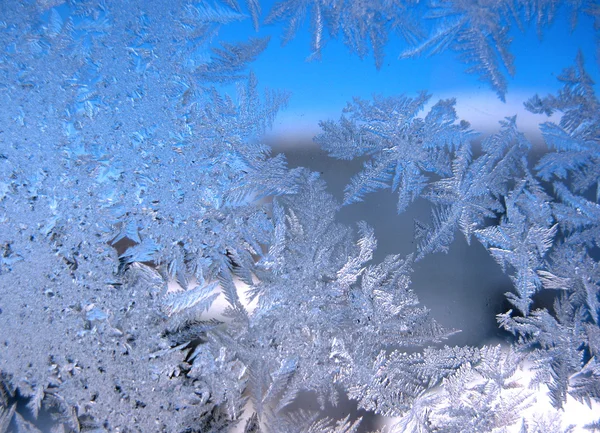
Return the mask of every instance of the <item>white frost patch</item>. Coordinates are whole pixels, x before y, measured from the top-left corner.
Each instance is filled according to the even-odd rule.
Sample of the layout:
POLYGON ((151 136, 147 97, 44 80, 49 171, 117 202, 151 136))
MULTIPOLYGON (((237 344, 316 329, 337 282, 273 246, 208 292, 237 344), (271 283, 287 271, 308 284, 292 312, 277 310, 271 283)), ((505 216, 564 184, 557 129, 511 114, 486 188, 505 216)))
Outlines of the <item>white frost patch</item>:
MULTIPOLYGON (((529 390, 533 395, 528 400, 531 404, 519 413, 520 420, 505 429, 497 429, 498 432, 507 433, 520 433, 523 419, 530 428, 545 423, 549 423, 554 420, 559 422, 563 430, 570 426, 574 426, 573 432, 586 432, 585 426, 594 422, 600 418, 600 404, 593 401, 591 407, 578 402, 569 395, 567 401, 562 410, 556 410, 551 404, 547 385, 541 385, 536 388, 532 386, 529 390)), ((512 378, 525 389, 529 388, 534 376, 530 363, 525 363, 522 369, 516 371, 512 378)), ((387 418, 381 417, 378 428, 382 429, 387 428, 389 433, 405 433, 404 429, 398 427, 397 424, 404 418, 387 418)), ((429 393, 433 401, 438 394, 443 392, 440 386, 429 393)), ((473 381, 472 386, 479 381, 473 381)))

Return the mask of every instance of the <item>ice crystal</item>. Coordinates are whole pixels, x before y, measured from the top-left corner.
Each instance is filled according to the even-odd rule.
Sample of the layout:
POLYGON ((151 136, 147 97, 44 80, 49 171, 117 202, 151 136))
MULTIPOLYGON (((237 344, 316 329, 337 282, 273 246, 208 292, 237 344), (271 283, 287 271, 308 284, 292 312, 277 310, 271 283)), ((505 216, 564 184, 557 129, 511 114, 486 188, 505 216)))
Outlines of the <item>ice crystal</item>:
MULTIPOLYGON (((274 155, 261 139, 289 98, 286 93, 262 89, 248 66, 268 46, 268 36, 218 43, 220 28, 249 17, 258 30, 262 6, 256 0, 246 0, 247 15, 237 2, 44 1, 2 3, 0 71, 0 143, 0 431, 37 431, 45 415, 54 417, 55 431, 182 431, 225 432, 238 425, 248 432, 357 432, 362 421, 348 415, 335 419, 294 407, 300 393, 313 396, 322 408, 337 404, 342 394, 366 412, 401 418, 399 428, 408 431, 496 431, 520 425, 522 431, 567 431, 557 418, 520 419, 530 394, 515 377, 525 361, 532 363, 535 384, 547 384, 553 406, 561 409, 570 397, 590 405, 600 400, 600 275, 598 260, 600 208, 599 105, 581 55, 559 78, 565 85, 556 95, 530 98, 525 107, 537 114, 562 113, 561 121, 544 123, 540 129, 549 150, 536 162, 514 116, 501 121, 499 132, 477 142, 468 122, 457 118, 454 99, 440 100, 419 118, 430 97, 426 94, 353 100, 338 122, 324 120, 316 140, 333 158, 367 160, 346 189, 343 206, 363 200, 368 193, 387 187, 398 194, 397 209, 401 213, 421 197, 431 202, 432 226, 417 221, 415 253, 374 260, 377 243, 374 229, 362 221, 354 228, 336 221, 339 207, 318 175, 302 168, 288 170, 284 155, 274 155), (456 230, 483 245, 515 285, 507 297, 516 309, 498 315, 499 325, 515 336, 513 347, 442 347, 440 343, 457 331, 440 326, 410 288, 413 263, 428 255, 451 250, 456 230)), ((555 2, 436 2, 414 9, 394 1, 305 1, 282 1, 273 7, 267 21, 288 21, 288 41, 309 9, 312 16, 314 58, 321 54, 325 34, 342 34, 347 45, 361 56, 371 47, 380 66, 389 31, 399 31, 416 48, 406 54, 454 50, 503 97, 506 91, 503 69, 513 73, 506 22, 535 20, 542 31, 558 8, 555 2), (427 10, 437 29, 423 42, 410 14, 427 10)), ((569 10, 598 17, 596 5, 575 2, 569 10)))
POLYGON ((499 346, 482 348, 470 363, 466 363, 455 369, 443 382, 443 391, 439 393, 424 393, 408 414, 395 426, 398 431, 436 431, 440 430, 450 432, 478 431, 495 432, 500 431, 504 428, 516 425, 521 419, 521 412, 532 404, 532 393, 520 381, 517 374, 522 356, 511 350, 505 351, 499 346))
POLYGON ((324 183, 313 174, 302 171, 299 194, 276 200, 274 204, 275 237, 257 272, 260 282, 250 288, 252 296, 258 297, 256 309, 248 317, 234 316, 235 326, 229 326, 228 331, 207 332, 208 342, 197 347, 190 357, 193 372, 222 377, 225 372, 213 370, 210 353, 223 353, 230 348, 247 371, 245 386, 259 423, 266 424, 266 432, 285 422, 285 409, 300 391, 313 391, 322 406, 328 401, 334 404, 338 401, 340 388, 366 409, 388 415, 401 413, 420 392, 436 385, 457 366, 470 360, 470 352, 457 349, 425 349, 423 353, 407 354, 406 349, 422 348, 453 333, 443 329, 432 320, 427 309, 418 306, 418 300, 410 288, 410 258, 389 257, 379 265, 368 265, 376 244, 371 228, 359 223, 360 238, 353 242, 351 230, 334 222, 336 205, 324 189, 324 183), (397 347, 396 351, 386 355, 386 347, 397 347))
POLYGON ((267 24, 282 21, 287 23, 282 41, 284 45, 293 38, 301 25, 305 15, 310 12, 311 34, 312 32, 311 47, 312 52, 309 59, 319 59, 327 36, 336 37, 341 33, 345 44, 353 52, 363 57, 369 53, 369 45, 373 52, 377 68, 382 66, 384 58, 384 49, 390 33, 396 32, 405 39, 411 42, 415 42, 421 32, 410 11, 415 6, 398 0, 386 1, 377 0, 368 2, 352 0, 336 2, 325 0, 285 0, 275 3, 266 19, 267 24))
POLYGON ((428 184, 428 173, 449 174, 449 154, 471 136, 468 122, 458 122, 454 108, 455 100, 443 100, 434 105, 424 118, 416 117, 430 98, 425 92, 414 98, 406 97, 393 97, 389 98, 375 97, 373 103, 358 98, 343 111, 349 115, 343 115, 338 122, 324 121, 320 123, 323 132, 316 137, 315 141, 333 157, 341 159, 351 159, 365 155, 372 157, 364 165, 364 170, 353 178, 345 191, 344 205, 361 201, 365 194, 390 186, 393 192, 398 192, 398 213, 404 211, 408 205, 421 195, 428 184))
POLYGON ((514 74, 513 56, 509 49, 510 39, 508 35, 510 27, 506 25, 511 11, 511 2, 506 1, 461 1, 433 1, 426 17, 436 20, 436 26, 433 32, 426 40, 416 47, 403 52, 402 57, 417 56, 425 52, 436 54, 448 49, 455 51, 460 55, 462 62, 469 66, 466 72, 479 75, 482 80, 488 82, 498 95, 500 99, 504 101, 507 88, 507 83, 502 71, 506 70, 510 75, 514 74))

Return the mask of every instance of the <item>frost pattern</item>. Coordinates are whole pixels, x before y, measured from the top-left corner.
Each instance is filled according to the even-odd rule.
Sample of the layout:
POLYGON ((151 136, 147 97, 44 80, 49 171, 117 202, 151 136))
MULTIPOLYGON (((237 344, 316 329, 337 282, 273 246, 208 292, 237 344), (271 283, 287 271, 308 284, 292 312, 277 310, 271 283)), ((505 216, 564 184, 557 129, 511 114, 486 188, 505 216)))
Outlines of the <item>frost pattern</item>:
POLYGON ((461 62, 467 66, 466 73, 475 74, 495 91, 503 102, 508 91, 506 75, 515 76, 514 56, 509 49, 512 39, 509 35, 517 29, 523 33, 529 25, 535 25, 541 38, 544 30, 553 24, 556 16, 566 14, 570 16, 571 30, 577 26, 582 16, 594 18, 594 30, 599 30, 600 7, 593 1, 578 1, 560 2, 553 0, 430 0, 426 2, 386 0, 369 1, 357 0, 330 1, 326 0, 286 0, 275 3, 266 19, 267 23, 285 21, 286 27, 282 40, 284 45, 291 40, 301 26, 305 15, 310 14, 311 47, 312 53, 308 59, 319 59, 327 37, 337 38, 341 33, 345 44, 350 51, 364 58, 372 50, 376 66, 380 69, 384 60, 384 49, 391 36, 397 35, 410 46, 399 53, 401 59, 415 57, 425 54, 431 56, 449 50, 455 52, 461 62))
POLYGON ((521 413, 533 403, 533 393, 529 391, 517 373, 523 356, 512 350, 504 351, 500 346, 482 348, 473 362, 469 364, 463 364, 444 380, 442 393, 425 393, 408 413, 395 427, 396 431, 441 431, 453 432, 476 431, 503 431, 502 429, 514 425, 521 420, 521 413))
MULTIPOLYGON (((421 118, 428 94, 352 101, 338 122, 324 121, 317 142, 336 159, 367 158, 364 168, 347 186, 344 206, 364 199, 371 192, 388 187, 398 194, 399 213, 421 197, 432 203, 432 225, 416 222, 417 251, 405 257, 392 255, 374 264, 375 231, 362 221, 355 229, 335 222, 338 208, 319 176, 304 169, 288 170, 284 156, 273 156, 260 139, 288 98, 286 93, 262 90, 248 66, 267 46, 269 38, 217 43, 219 28, 248 17, 236 1, 192 3, 41 1, 3 4, 0 27, 2 91, 0 173, 0 322, 3 350, 0 354, 0 431, 37 431, 44 413, 53 416, 56 431, 183 431, 224 432, 242 423, 245 432, 357 432, 361 419, 323 419, 322 414, 292 409, 300 393, 310 393, 322 407, 339 402, 342 393, 366 411, 399 418, 400 431, 499 431, 519 424, 523 432, 572 431, 555 416, 522 420, 518 412, 530 403, 530 392, 514 377, 525 361, 533 364, 534 384, 547 384, 553 406, 563 408, 569 396, 589 405, 600 400, 600 273, 597 259, 600 213, 599 105, 581 55, 560 77, 565 86, 556 96, 532 97, 525 106, 534 113, 563 113, 560 122, 540 126, 549 151, 534 165, 528 144, 514 117, 503 120, 499 133, 485 138, 476 152, 469 123, 456 117, 453 99, 439 101, 421 118), (440 327, 409 286, 413 263, 430 254, 449 251, 457 230, 483 244, 511 279, 515 289, 506 296, 516 309, 498 315, 499 325, 516 337, 514 347, 448 347, 439 345, 456 331, 440 327), (555 298, 552 310, 540 307, 537 297, 541 293, 555 298)), ((459 1, 427 5, 428 16, 441 26, 413 52, 455 50, 503 97, 506 90, 499 65, 512 70, 504 21, 534 18, 541 30, 558 10, 555 2, 474 4, 459 1)), ((388 30, 398 29, 411 44, 419 43, 419 29, 411 27, 407 5, 391 2, 284 1, 276 5, 266 21, 289 20, 287 38, 292 36, 307 8, 312 14, 314 58, 321 54, 324 31, 343 34, 348 47, 364 56, 369 40, 379 66, 388 30)), ((244 2, 256 29, 260 23, 260 2, 244 2)), ((598 15, 594 4, 571 4, 572 12, 598 15)))
POLYGON ((358 1, 350 0, 335 2, 327 0, 286 0, 275 3, 266 19, 266 23, 286 21, 286 28, 281 42, 285 45, 293 38, 302 24, 303 19, 306 14, 310 14, 311 40, 311 54, 308 59, 320 59, 322 49, 325 45, 327 36, 336 37, 341 33, 345 44, 351 51, 357 54, 362 58, 366 56, 371 48, 378 68, 382 66, 384 59, 384 48, 391 32, 396 32, 404 39, 412 43, 416 42, 422 33, 417 24, 418 20, 411 12, 418 2, 403 2, 395 0, 358 1))
POLYGON ((343 111, 349 115, 343 115, 338 122, 324 121, 319 124, 324 131, 314 139, 332 156, 339 159, 351 159, 365 155, 372 157, 364 165, 363 171, 354 177, 345 190, 344 205, 362 200, 365 194, 390 186, 393 192, 398 191, 398 213, 402 212, 411 203, 422 194, 428 182, 427 173, 448 174, 449 153, 470 137, 469 122, 458 122, 454 108, 455 100, 443 100, 434 105, 424 118, 415 117, 430 98, 426 93, 422 93, 415 98, 403 97, 383 98, 375 97, 373 103, 357 99, 343 111))
MULTIPOLYGON (((599 398, 598 375, 600 280, 597 257, 599 221, 597 187, 600 179, 597 171, 598 139, 595 126, 598 122, 598 102, 592 87, 593 83, 584 70, 583 59, 579 54, 575 66, 566 70, 559 79, 565 84, 557 96, 533 97, 525 104, 529 110, 550 115, 557 109, 564 113, 559 124, 548 122, 540 126, 549 149, 536 164, 530 164, 530 144, 518 130, 515 118, 506 118, 498 133, 482 140, 480 155, 473 159, 471 145, 473 134, 461 128, 455 146, 442 147, 449 171, 430 170, 439 180, 420 178, 399 194, 414 199, 422 195, 433 204, 433 225, 416 222, 417 260, 431 253, 449 252, 456 231, 461 229, 468 242, 474 237, 483 244, 513 282, 514 292, 505 294, 517 310, 498 315, 498 324, 516 337, 517 347, 533 365, 536 373, 533 384, 547 384, 553 406, 561 409, 569 396, 590 405, 599 398), (536 296, 540 291, 552 291, 555 301, 552 311, 537 307, 536 296)), ((412 119, 414 111, 397 110, 395 116, 384 117, 388 102, 375 98, 368 114, 350 120, 343 116, 339 122, 322 122, 323 133, 315 138, 333 157, 351 159, 365 154, 372 158, 347 187, 346 203, 359 192, 361 200, 365 194, 388 185, 394 175, 393 168, 417 159, 416 168, 436 167, 440 160, 437 153, 427 153, 437 144, 433 139, 418 141, 427 134, 410 132, 406 153, 400 155, 400 163, 378 164, 396 157, 397 148, 389 145, 389 136, 401 138, 401 133, 386 135, 386 128, 407 127, 406 117, 412 119)), ((511 420, 502 399, 494 404, 494 411, 481 407, 462 410, 465 400, 447 403, 451 409, 429 410, 441 396, 426 394, 423 400, 415 402, 401 428, 423 429, 439 422, 453 432, 473 423, 472 431, 492 431, 503 426, 495 423, 511 420), (465 418, 472 413, 494 413, 494 421, 479 417, 473 420, 465 418)), ((472 363, 465 363, 456 374, 448 378, 444 387, 448 398, 472 392, 469 384, 476 380, 472 363)), ((489 397, 491 402, 502 394, 501 387, 489 397)), ((488 401, 488 396, 477 396, 473 404, 488 401)), ((455 117, 449 116, 451 128, 458 128, 455 117)), ((523 431, 529 431, 530 426, 523 420, 523 431)), ((398 100, 413 102, 409 97, 398 100)), ((428 121, 418 119, 420 125, 428 121)))
MULTIPOLYGON (((221 296, 230 304, 229 315, 243 317, 246 313, 233 284, 234 278, 251 282, 255 260, 269 240, 272 224, 263 197, 296 192, 296 181, 282 156, 273 157, 260 139, 288 98, 284 92, 261 91, 247 65, 266 47, 267 39, 217 44, 212 41, 222 25, 244 18, 237 10, 217 5, 134 3, 110 4, 75 1, 43 8, 35 4, 3 4, 2 48, 2 83, 12 83, 3 89, 1 122, 3 129, 0 174, 2 325, 5 351, 0 356, 0 367, 11 387, 7 405, 17 393, 30 399, 33 417, 49 409, 66 431, 133 429, 139 431, 177 431, 203 422, 230 425, 242 408, 228 394, 241 387, 243 382, 227 383, 227 391, 219 401, 217 382, 208 390, 195 386, 179 365, 186 360, 182 348, 217 323, 197 324, 198 318, 221 296), (12 335, 18 327, 10 311, 29 324, 18 340, 12 335), (184 338, 174 336, 190 322, 195 326, 184 338), (59 330, 49 338, 36 334, 35 329, 59 330), (30 358, 25 369, 19 358, 25 354, 30 358), (233 91, 220 85, 233 83, 233 91)), ((2 418, 13 427, 21 415, 2 403, 2 418)), ((240 363, 225 352, 219 367, 230 374, 240 363)))

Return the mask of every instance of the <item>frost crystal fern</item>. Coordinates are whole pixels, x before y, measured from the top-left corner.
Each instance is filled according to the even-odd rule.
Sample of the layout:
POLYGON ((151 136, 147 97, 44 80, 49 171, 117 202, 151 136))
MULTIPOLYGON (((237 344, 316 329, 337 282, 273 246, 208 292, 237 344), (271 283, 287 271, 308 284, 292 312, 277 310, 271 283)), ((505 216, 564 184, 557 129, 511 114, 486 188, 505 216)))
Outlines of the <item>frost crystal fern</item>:
MULTIPOLYGON (((375 231, 362 221, 355 230, 335 222, 339 206, 325 190, 324 181, 306 169, 288 170, 284 156, 273 156, 261 140, 289 95, 261 88, 248 66, 268 45, 269 37, 217 43, 221 27, 250 17, 258 30, 262 11, 258 1, 199 2, 40 0, 33 2, 3 2, 0 6, 0 126, 0 431, 38 432, 45 417, 52 416, 55 432, 117 431, 226 432, 242 422, 246 432, 357 432, 361 419, 331 419, 293 407, 300 392, 313 396, 321 407, 339 402, 342 393, 364 410, 397 418, 400 431, 498 431, 520 425, 523 432, 566 431, 555 418, 521 420, 518 411, 527 407, 531 396, 516 376, 525 359, 533 364, 534 384, 547 384, 553 406, 563 408, 569 396, 589 404, 600 399, 599 267, 598 262, 600 207, 599 105, 582 57, 559 77, 565 86, 555 95, 531 98, 525 105, 533 113, 563 113, 559 123, 547 122, 540 127, 549 151, 536 162, 514 116, 502 121, 499 132, 482 140, 480 152, 468 122, 457 119, 453 99, 439 101, 420 118, 429 96, 354 99, 338 122, 324 121, 316 140, 333 158, 366 158, 364 166, 346 188, 344 206, 365 199, 370 192, 388 187, 398 194, 398 213, 422 197, 432 202, 432 225, 417 221, 415 254, 374 262, 375 231), (515 285, 506 297, 516 308, 498 316, 499 325, 515 336, 514 347, 442 347, 439 343, 456 331, 443 329, 419 303, 409 284, 413 263, 430 254, 449 251, 457 230, 483 244, 515 285), (551 312, 538 301, 541 294, 554 299, 551 312)), ((398 31, 413 47, 405 55, 453 50, 503 98, 507 89, 503 71, 513 74, 506 24, 536 22, 541 30, 558 10, 555 2, 432 2, 413 8, 395 1, 281 1, 272 8, 266 22, 288 21, 286 40, 293 36, 306 12, 312 14, 313 58, 321 54, 325 35, 343 35, 345 43, 362 57, 371 47, 380 66, 389 31, 398 31), (416 27, 408 12, 433 20, 431 32, 416 27)), ((598 7, 591 2, 574 2, 568 10, 598 18, 598 7)))

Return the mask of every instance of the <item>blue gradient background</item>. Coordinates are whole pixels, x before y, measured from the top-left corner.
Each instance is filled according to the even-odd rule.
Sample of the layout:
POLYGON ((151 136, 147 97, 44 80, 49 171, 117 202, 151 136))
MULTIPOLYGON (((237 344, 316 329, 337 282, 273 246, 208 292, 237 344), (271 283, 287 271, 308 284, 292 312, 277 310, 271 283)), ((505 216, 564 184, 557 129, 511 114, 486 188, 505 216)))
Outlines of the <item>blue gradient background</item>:
MULTIPOLYGON (((250 19, 222 27, 217 40, 240 41, 252 36, 258 37, 271 36, 269 47, 251 65, 261 86, 290 91, 292 95, 287 109, 278 116, 273 132, 274 136, 310 139, 318 130, 318 120, 339 118, 341 111, 354 96, 369 98, 374 94, 384 95, 413 94, 423 89, 433 95, 432 102, 440 98, 456 97, 458 114, 480 131, 494 131, 502 117, 517 114, 519 127, 532 139, 536 138, 537 124, 547 118, 526 113, 523 108, 523 102, 536 93, 544 94, 554 92, 562 86, 557 79, 563 69, 574 64, 578 50, 582 50, 588 72, 596 82, 600 81, 596 59, 596 34, 591 17, 580 15, 577 27, 573 30, 570 23, 571 16, 563 8, 559 8, 553 24, 545 28, 541 39, 534 23, 526 24, 523 32, 514 24, 510 34, 512 41, 510 49, 514 56, 515 76, 511 77, 503 70, 508 80, 507 103, 502 103, 488 84, 479 80, 478 76, 464 73, 466 68, 452 50, 429 57, 399 60, 399 54, 410 47, 397 35, 392 35, 385 49, 386 57, 381 69, 377 70, 372 56, 361 59, 355 54, 351 54, 341 39, 333 39, 325 32, 326 43, 320 61, 305 61, 310 54, 310 17, 308 13, 296 36, 285 46, 281 47, 281 37, 284 32, 284 24, 262 25, 258 32, 254 30, 250 19)), ((263 20, 274 2, 263 1, 263 20)))

